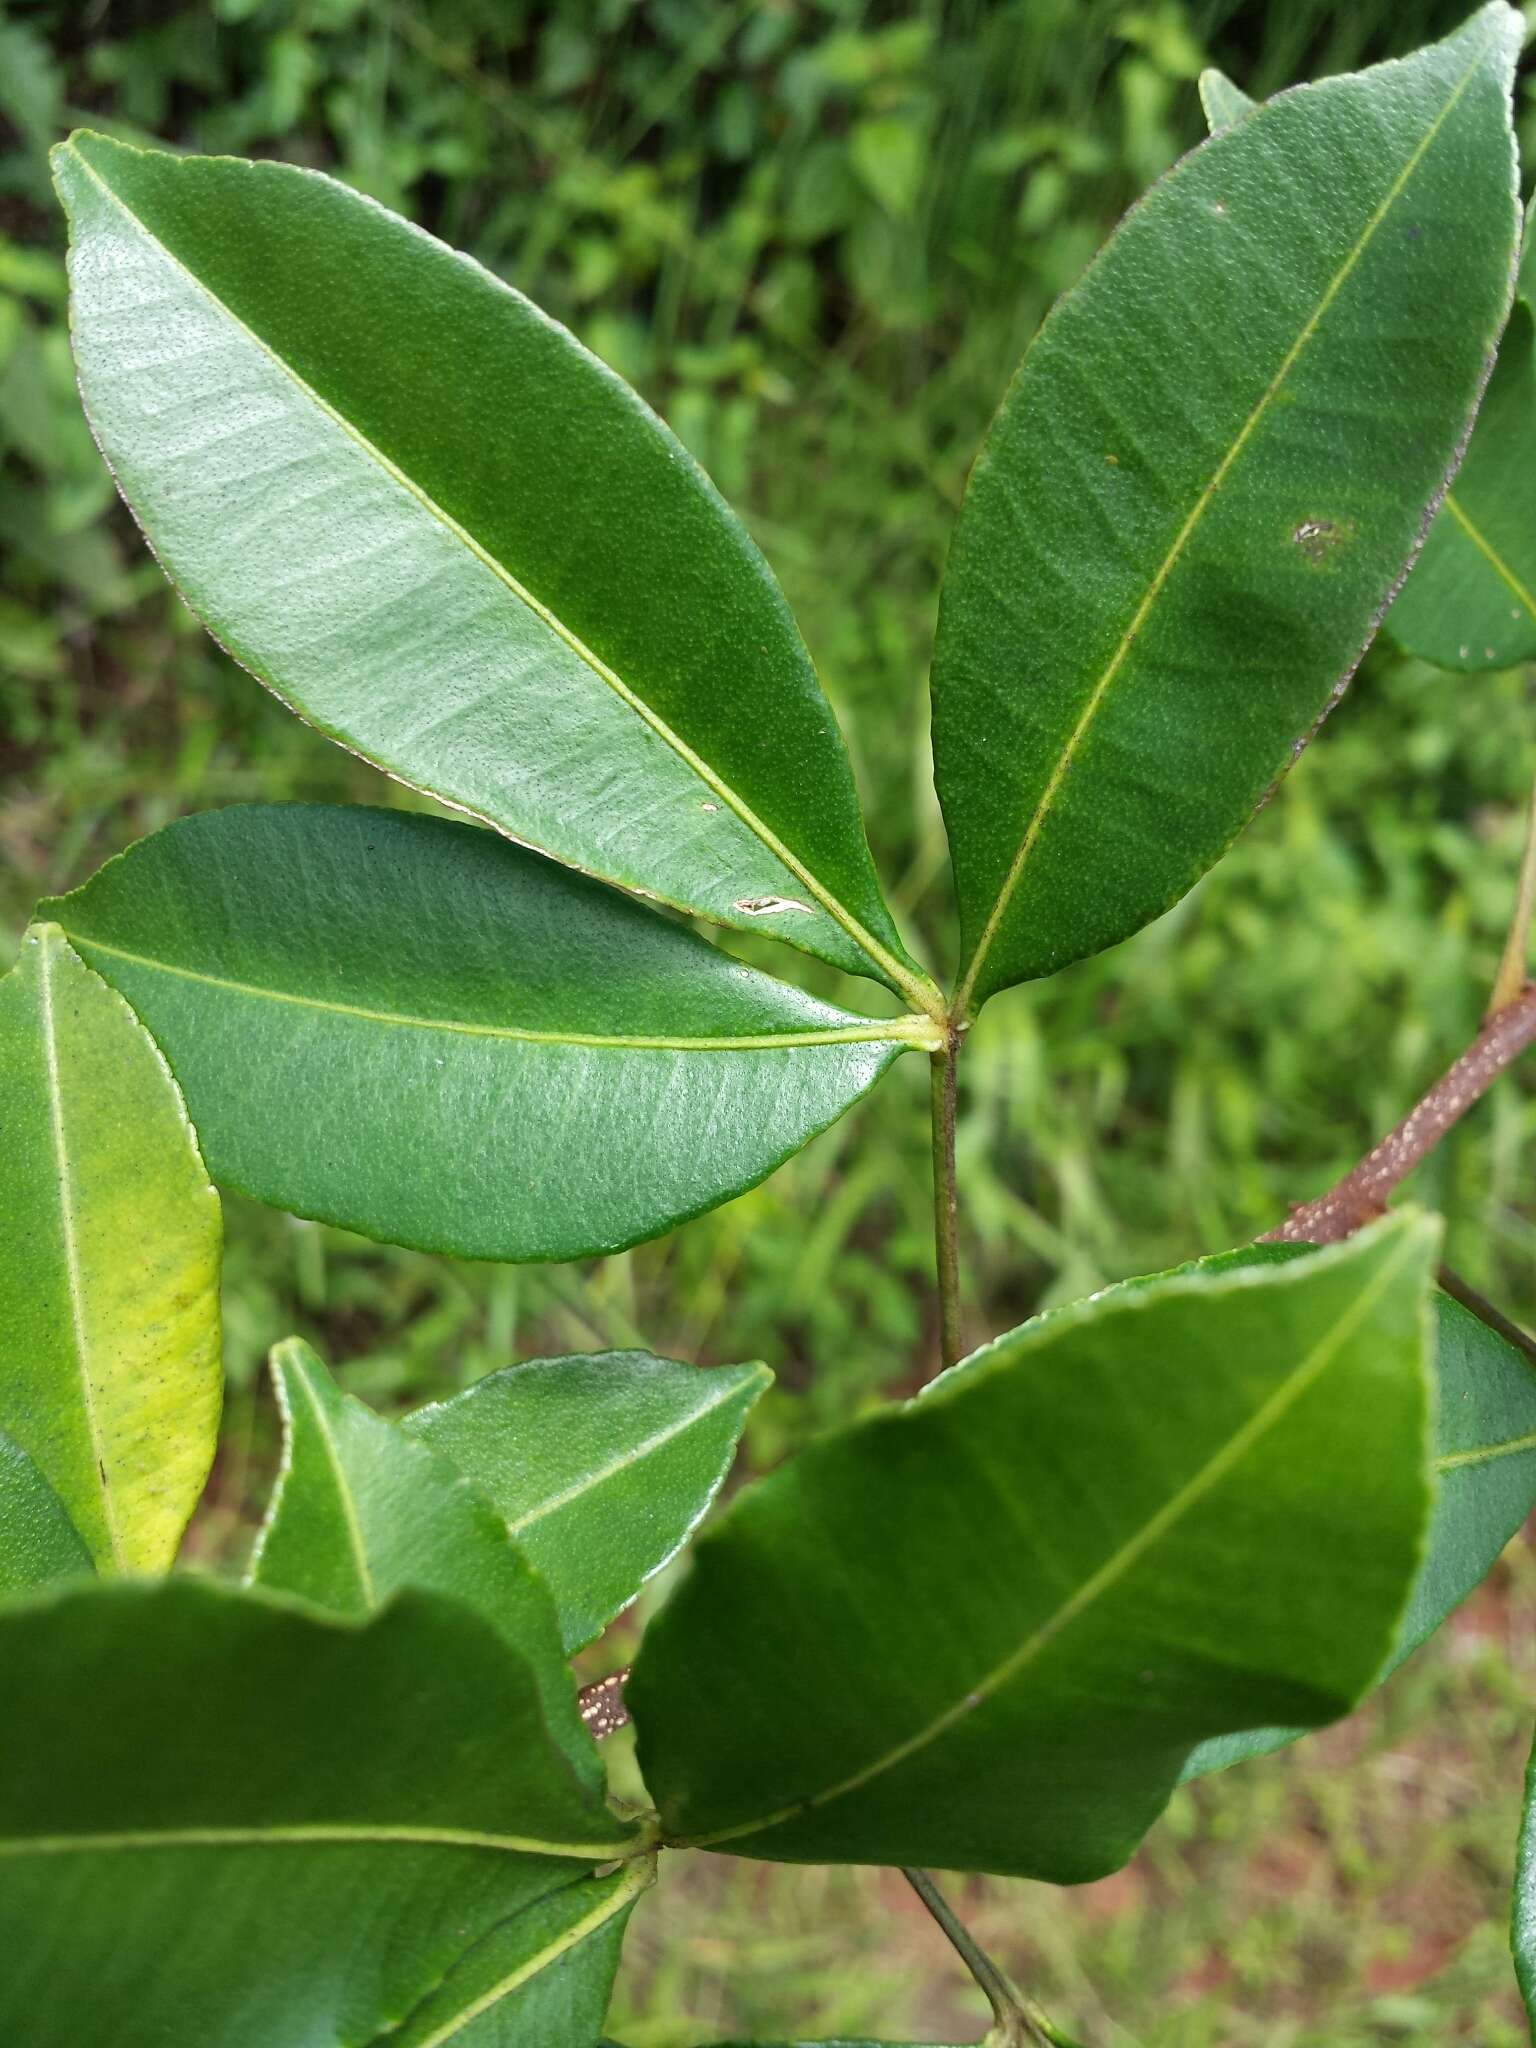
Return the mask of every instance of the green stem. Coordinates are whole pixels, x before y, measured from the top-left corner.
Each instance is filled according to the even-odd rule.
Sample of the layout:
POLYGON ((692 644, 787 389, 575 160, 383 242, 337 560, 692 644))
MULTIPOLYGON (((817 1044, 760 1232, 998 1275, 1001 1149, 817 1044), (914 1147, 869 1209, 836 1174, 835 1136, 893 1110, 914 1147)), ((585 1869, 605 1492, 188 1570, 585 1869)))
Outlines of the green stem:
POLYGON ((940 1347, 942 1367, 947 1370, 963 1355, 958 1238, 958 1205, 955 1159, 956 1103, 956 1064, 959 1047, 958 1035, 952 1032, 944 1049, 931 1054, 931 1100, 935 1249, 940 1321, 940 1347))
POLYGON ((1079 2048, 1077 2044, 1059 2030, 1022 1993, 976 1941, 946 1901, 927 1871, 905 1866, 902 1873, 968 1969, 993 2009, 994 2025, 983 2048, 1079 2048))

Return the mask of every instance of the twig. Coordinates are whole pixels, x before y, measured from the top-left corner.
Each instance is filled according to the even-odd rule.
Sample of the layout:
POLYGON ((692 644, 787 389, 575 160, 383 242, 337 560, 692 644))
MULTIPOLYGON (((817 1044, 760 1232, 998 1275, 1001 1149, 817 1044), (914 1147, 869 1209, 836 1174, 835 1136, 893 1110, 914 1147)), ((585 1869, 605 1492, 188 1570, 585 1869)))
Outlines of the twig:
POLYGON ((1516 997, 1489 1019, 1471 1045, 1403 1120, 1323 1196, 1294 1208, 1285 1222, 1262 1236, 1261 1241, 1325 1244, 1341 1241, 1384 1212, 1388 1196, 1518 1055, 1536 1040, 1536 983, 1525 982, 1516 997))
POLYGON ((928 1872, 907 1866, 901 1872, 956 1951, 987 1998, 996 2020, 984 2048, 1080 2048, 1058 2029, 1016 1986, 983 1950, 946 1901, 928 1872))

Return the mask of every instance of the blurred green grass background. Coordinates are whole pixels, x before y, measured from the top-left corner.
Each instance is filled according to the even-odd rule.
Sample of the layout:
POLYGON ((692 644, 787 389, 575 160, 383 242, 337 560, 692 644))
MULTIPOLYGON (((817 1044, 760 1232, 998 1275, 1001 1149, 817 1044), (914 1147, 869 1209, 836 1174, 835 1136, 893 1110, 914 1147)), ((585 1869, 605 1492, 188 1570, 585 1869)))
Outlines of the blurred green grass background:
MULTIPOLYGON (((0 908, 6 965, 31 904, 179 812, 256 798, 417 801, 303 728, 217 652, 169 594, 113 495, 75 399, 46 146, 78 121, 190 148, 273 155, 330 169, 485 261, 561 318, 646 392, 744 513, 787 589, 850 738, 879 862, 902 918, 941 971, 954 962, 943 833, 929 781, 924 684, 943 552, 971 456, 1028 336, 1128 202, 1202 133, 1194 77, 1211 60, 1256 92, 1399 52, 1457 24, 1462 0, 904 0, 214 0, 14 0, 0 11, 0 908)), ((1244 1240, 1323 1185, 1406 1107, 1475 1030, 1509 914, 1536 738, 1529 678, 1451 679, 1381 649, 1235 853, 1174 912, 1124 947, 992 1004, 966 1052, 959 1137, 972 1337, 1111 1280, 1244 1240)), ((1521 2041, 1502 1934, 1533 1670, 1536 1569, 1516 1551, 1479 1599, 1352 1724, 1184 1794, 1127 1874, 1077 1894, 992 1882, 965 1888, 978 1927, 1046 2003, 1097 2047, 1521 2041)), ((780 1375, 748 1438, 744 1469, 764 1469, 816 1430, 915 1384, 933 1356, 925 1073, 917 1061, 764 1187, 655 1245, 576 1269, 467 1266, 373 1245, 230 1200, 226 1298, 230 1388, 224 1444, 199 1538, 204 1556, 237 1556, 274 1459, 275 1420, 259 1373, 266 1346, 297 1328, 381 1407, 440 1395, 513 1358, 632 1342, 703 1362, 760 1355, 780 1375)), ((731 2033, 972 2037, 983 2015, 914 1901, 886 1873, 790 1872, 695 1858, 641 1908, 612 2025, 634 2048, 668 2048, 731 2033)), ((1412 1192, 1447 1214, 1452 1263, 1520 1318, 1536 1318, 1531 1084, 1517 1073, 1435 1155, 1412 1192)), ((1536 98, 1519 106, 1528 159, 1536 148, 1536 98)), ((794 974, 807 963, 765 947, 758 962, 794 974)))

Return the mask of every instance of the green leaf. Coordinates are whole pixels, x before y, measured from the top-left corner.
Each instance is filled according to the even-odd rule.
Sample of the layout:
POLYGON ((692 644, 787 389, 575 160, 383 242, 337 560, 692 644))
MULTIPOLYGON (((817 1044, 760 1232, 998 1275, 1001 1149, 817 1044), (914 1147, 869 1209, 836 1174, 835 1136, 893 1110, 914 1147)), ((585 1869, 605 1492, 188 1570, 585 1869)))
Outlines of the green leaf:
POLYGON ((1509 90, 1523 25, 1513 9, 1495 3, 1456 36, 1405 61, 1282 94, 1184 158, 1128 216, 1079 286, 1056 305, 1027 354, 973 471, 945 576, 933 668, 935 770, 955 865, 964 945, 963 1006, 1121 940, 1176 901, 1231 842, 1348 678, 1407 565, 1464 437, 1507 306, 1517 221, 1509 90))
POLYGON ((439 1989, 418 2006, 402 2026, 388 2035, 388 2048, 439 2048, 450 2040, 459 2048, 591 2048, 606 2012, 625 1928, 635 1901, 652 1879, 648 1865, 633 1861, 606 1876, 578 1882, 541 1899, 471 1948, 439 1989))
POLYGON ((82 953, 129 998, 163 1047, 185 1094, 214 1178, 276 1206, 400 1243, 482 1259, 565 1259, 622 1248, 742 1192, 843 1112, 927 1022, 862 1020, 744 967, 660 915, 468 825, 359 807, 245 806, 177 821, 110 863, 80 890, 49 905, 82 953))
POLYGON ((538 1683, 524 1658, 461 1602, 407 1592, 363 1628, 203 1580, 91 1587, 0 1614, 0 1743, 8 1763, 0 1783, 0 2038, 36 2048, 79 2048, 85 1986, 92 2011, 110 2014, 113 2048, 275 2048, 275 2044, 387 2039, 462 1968, 483 1994, 474 1946, 522 1910, 635 1846, 631 1832, 576 1780, 545 1732, 538 1683))
POLYGON ((584 1787, 595 1794, 604 1781, 601 1761, 580 1716, 550 1594, 489 1500, 447 1460, 340 1391, 315 1353, 297 1338, 275 1346, 270 1363, 284 1422, 284 1462, 250 1568, 254 1583, 304 1598, 343 1617, 363 1619, 407 1586, 444 1594, 473 1607, 522 1653, 539 1681, 546 1725, 584 1787))
POLYGON ((101 447, 158 556, 194 610, 238 660, 320 730, 402 779, 571 865, 726 924, 770 932, 841 966, 938 999, 904 953, 874 877, 843 741, 780 592, 756 547, 677 440, 628 387, 546 315, 482 268, 332 180, 285 165, 145 152, 84 131, 54 151, 55 179, 71 220, 72 331, 85 404, 101 447))
POLYGON ((1518 1840, 1517 1861, 1512 1904, 1510 1936, 1516 1975, 1525 2009, 1536 2040, 1536 1750, 1532 1754, 1526 1776, 1524 1802, 1518 1840))
POLYGON ((1388 630, 1404 650, 1457 672, 1478 672, 1536 659, 1536 326, 1528 303, 1517 301, 1504 337, 1466 457, 1433 523, 1417 564, 1388 616, 1388 630))
POLYGON ((174 1082, 154 1043, 124 1002, 75 956, 55 926, 29 930, 16 967, 0 983, 0 1130, 5 1133, 6 1198, 0 1218, 0 1427, 30 1456, 98 1566, 154 1572, 169 1565, 208 1474, 216 1442, 221 1393, 219 1301, 220 1214, 174 1082))
MULTIPOLYGON (((1504 1339, 1449 1296, 1436 1291, 1436 1497, 1424 1559, 1394 1641, 1376 1681, 1381 1683, 1424 1643, 1485 1576, 1536 1506, 1536 1370, 1504 1339)), ((1308 1732, 1300 1727, 1268 1727, 1219 1737, 1196 1750, 1184 1767, 1186 1780, 1275 1751, 1308 1732)), ((1292 1249, 1257 1246, 1201 1264, 1207 1271, 1292 1249)))
POLYGON ((1220 69, 1208 68, 1199 73, 1198 87, 1202 108, 1210 133, 1215 134, 1234 124, 1254 109, 1260 103, 1239 88, 1220 69))
POLYGON ((451 1400, 420 1409, 402 1424, 468 1475, 497 1509, 553 1594, 567 1652, 591 1641, 677 1551, 702 1518, 729 1469, 748 1412, 773 1377, 764 1365, 748 1364, 705 1371, 638 1351, 537 1360, 495 1372, 451 1400))
POLYGON ((90 1555, 57 1495, 27 1453, 6 1434, 0 1431, 0 1597, 29 1591, 55 1580, 93 1574, 95 1567, 90 1555))
POLYGON ((669 1838, 775 1860, 934 1864, 1075 1883, 1118 1867, 1162 1809, 1192 1748, 1214 1734, 1282 1718, 1317 1725, 1348 1711, 1380 1669, 1414 1578, 1428 1513, 1425 1305, 1438 1231, 1410 1214, 1293 1264, 1171 1279, 1084 1305, 997 1341, 910 1403, 828 1438, 743 1495, 693 1549, 693 1572, 648 1630, 626 1691, 644 1772, 669 1838))

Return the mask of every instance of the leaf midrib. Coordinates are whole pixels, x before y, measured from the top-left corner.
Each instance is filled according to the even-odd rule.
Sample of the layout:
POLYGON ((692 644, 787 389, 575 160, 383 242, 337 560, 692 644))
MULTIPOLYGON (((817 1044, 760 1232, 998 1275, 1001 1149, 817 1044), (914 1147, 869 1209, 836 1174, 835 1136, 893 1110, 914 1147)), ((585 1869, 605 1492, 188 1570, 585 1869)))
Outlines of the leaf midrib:
POLYGON ((1506 562, 1469 514, 1453 491, 1447 491, 1443 502, 1469 541, 1484 557, 1495 573, 1526 611, 1529 622, 1536 622, 1536 598, 1506 562))
POLYGON ((925 1014, 937 1014, 943 1007, 931 985, 907 968, 789 848, 726 780, 589 646, 466 529, 308 381, 193 271, 106 182, 71 141, 64 143, 88 178, 155 248, 323 414, 428 514, 483 564, 544 626, 567 646, 733 813, 792 877, 809 892, 866 957, 925 1014))
POLYGON ((0 1858, 15 1859, 32 1855, 153 1851, 168 1848, 275 1847, 347 1845, 442 1846, 599 1863, 632 1858, 637 1852, 636 1841, 572 1844, 472 1830, 442 1827, 341 1822, 280 1824, 248 1827, 198 1827, 0 1838, 0 1858))
MULTIPOLYGON (((653 1881, 654 1869, 648 1862, 636 1861, 613 1891, 583 1917, 548 1942, 489 1989, 453 2015, 449 2021, 415 2043, 413 2048, 439 2048, 484 2014, 577 1947, 628 1908, 653 1881)), ((383 2048, 397 2028, 392 2028, 369 2048, 383 2048)))
POLYGON ((673 1847, 704 1847, 762 1832, 805 1816, 852 1794, 928 1747, 1008 1684, 1102 1596, 1112 1590, 1207 1494, 1227 1476, 1325 1371, 1405 1265, 1419 1253, 1423 1232, 1407 1229, 1400 1245, 1296 1368, 1189 1480, 1015 1649, 916 1732, 838 1784, 798 1800, 769 1815, 698 1836, 673 1839, 673 1847))
POLYGON ((1536 1430, 1517 1437, 1442 1455, 1434 1461, 1434 1469, 1440 1473, 1492 1463, 1501 1458, 1536 1450, 1536 1430))
MULTIPOLYGON (((297 1379, 314 1423, 332 1476, 350 1547, 361 1596, 368 1611, 377 1610, 379 1599, 358 1512, 357 1502, 328 1417, 308 1375, 299 1361, 284 1357, 279 1377, 285 1393, 290 1377, 297 1379)), ((293 1449, 296 1454, 298 1445, 296 1421, 290 1412, 289 1425, 293 1432, 293 1449)), ((274 1502, 274 1527, 281 1512, 281 1493, 274 1502)), ((291 1459, 286 1477, 291 1478, 295 1467, 291 1459)))
POLYGON ((760 1050, 855 1043, 891 1043, 931 1049, 943 1040, 929 1019, 908 1014, 890 1020, 871 1020, 846 1026, 770 1033, 690 1037, 679 1035, 608 1034, 542 1030, 386 1011, 298 992, 267 987, 183 966, 81 934, 70 934, 81 946, 123 963, 233 994, 391 1026, 526 1043, 615 1050, 723 1052, 760 1050))
POLYGON ((53 999, 53 969, 58 941, 45 929, 39 937, 39 1004, 50 1127, 58 1195, 61 1242, 72 1333, 85 1420, 100 1507, 113 1565, 121 1570, 125 1559, 112 1490, 107 1473, 106 1450, 97 1414, 83 1282, 81 1275, 69 1156, 66 1138, 53 999))
POLYGON ((1090 691, 1085 706, 1055 762, 967 966, 956 997, 956 1012, 968 1013, 978 978, 1037 840, 1086 733, 1197 527, 1328 311, 1431 146, 1493 44, 1490 37, 1483 42, 1365 226, 1190 510, 1137 606, 1108 663, 1090 691))
POLYGON ((738 1383, 629 1449, 606 1464, 587 1473, 558 1493, 547 1498, 518 1518, 507 1522, 509 1533, 514 1537, 532 1525, 563 1508, 654 1454, 667 1444, 684 1435, 722 1408, 750 1391, 750 1382, 738 1383))

